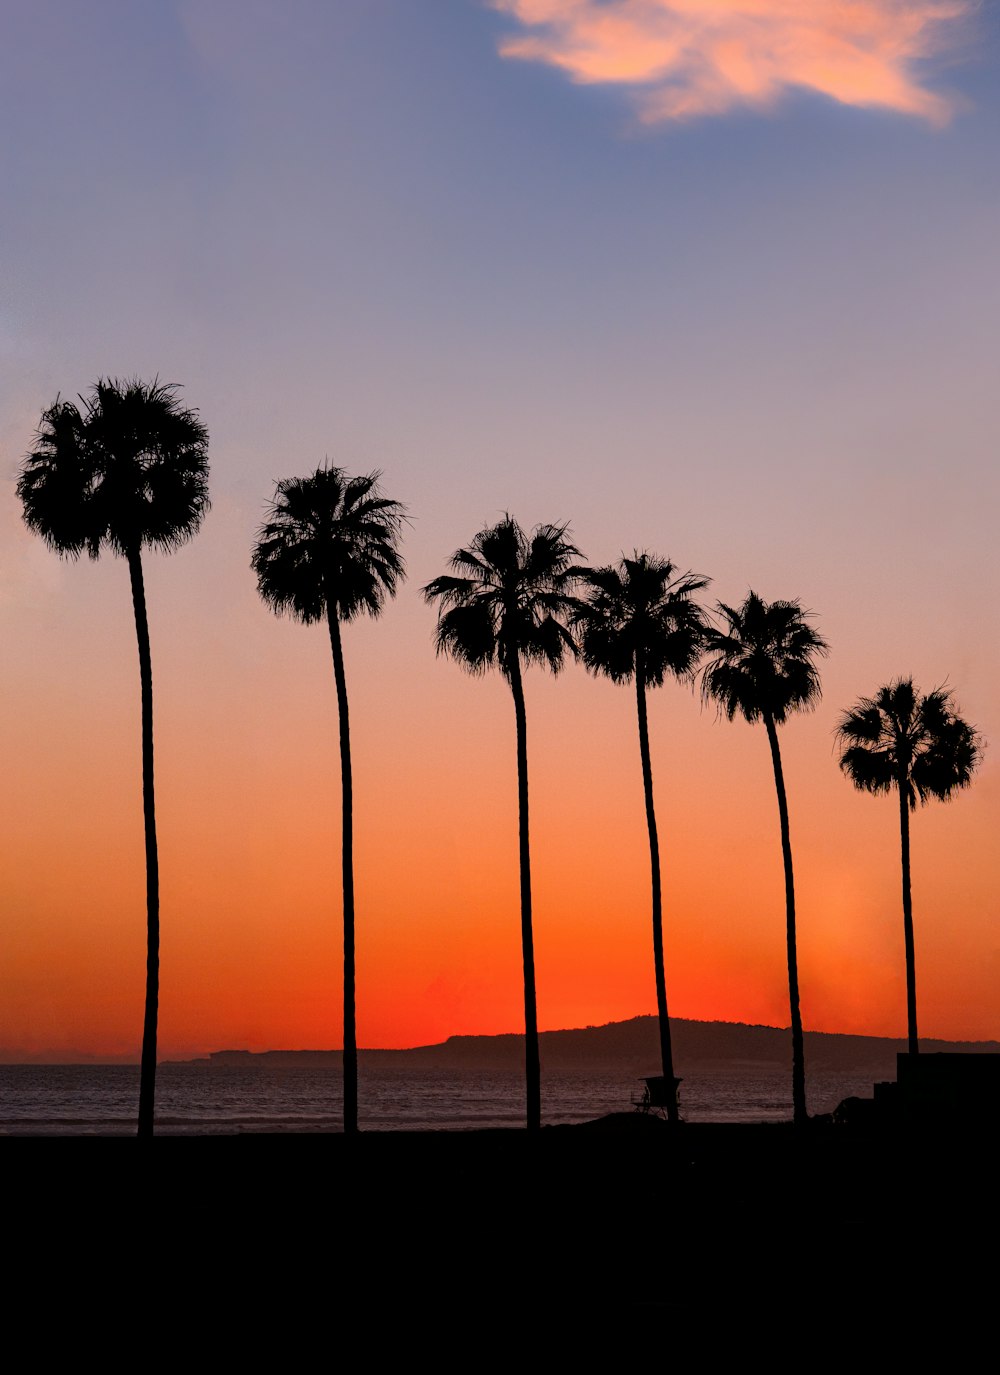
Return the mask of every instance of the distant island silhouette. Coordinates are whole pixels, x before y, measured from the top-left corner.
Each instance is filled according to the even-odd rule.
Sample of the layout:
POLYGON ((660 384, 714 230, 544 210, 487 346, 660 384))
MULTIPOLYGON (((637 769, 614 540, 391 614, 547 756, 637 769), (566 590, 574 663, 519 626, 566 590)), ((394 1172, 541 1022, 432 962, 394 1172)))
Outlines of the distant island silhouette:
MULTIPOLYGON (((657 1072, 660 1052, 658 1018, 653 1014, 598 1026, 539 1033, 542 1071, 621 1074, 638 1077, 657 1072)), ((745 1074, 749 1077, 788 1066, 789 1053, 788 1029, 762 1025, 674 1018, 672 1022, 677 1070, 683 1075, 745 1074)), ((510 1033, 494 1035, 455 1035, 440 1043, 406 1049, 360 1049, 361 1066, 421 1070, 523 1071, 524 1034, 510 1033)), ((807 1031, 805 1037, 810 1073, 829 1071, 869 1072, 873 1079, 895 1077, 897 1053, 907 1050, 906 1037, 894 1038, 807 1031)), ((340 1066, 341 1050, 291 1049, 257 1052, 226 1048, 193 1060, 171 1062, 225 1068, 241 1065, 268 1067, 340 1066)), ((923 1052, 999 1053, 1000 1041, 950 1041, 921 1038, 923 1052)))

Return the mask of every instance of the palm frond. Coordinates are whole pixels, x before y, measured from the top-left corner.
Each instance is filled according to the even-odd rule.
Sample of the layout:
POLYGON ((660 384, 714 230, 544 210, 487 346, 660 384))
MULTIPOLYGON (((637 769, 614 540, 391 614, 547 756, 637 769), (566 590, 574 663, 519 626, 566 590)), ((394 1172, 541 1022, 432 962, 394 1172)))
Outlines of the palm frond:
POLYGON ((485 585, 490 585, 494 579, 495 569, 472 549, 458 549, 449 561, 449 565, 456 573, 464 572, 479 580, 485 585))
POLYGON ((448 575, 442 575, 421 589, 425 601, 430 602, 440 599, 445 606, 468 604, 477 598, 477 594, 483 590, 482 585, 470 578, 459 578, 448 575))
POLYGON ((436 652, 449 655, 459 661, 471 672, 476 674, 484 672, 496 662, 498 647, 496 628, 490 608, 485 602, 473 602, 454 606, 440 617, 436 629, 436 652))
POLYGON ((21 502, 25 522, 32 531, 40 535, 53 550, 68 557, 76 557, 89 547, 91 538, 90 502, 94 478, 88 461, 84 420, 78 408, 57 396, 56 401, 43 412, 32 449, 23 462, 17 482, 17 495, 21 502))
POLYGON ((884 749, 876 750, 860 745, 851 745, 844 749, 840 758, 840 767, 858 789, 880 794, 889 791, 898 780, 892 753, 884 749))
POLYGON ((574 657, 577 650, 576 643, 569 628, 553 615, 545 615, 526 632, 520 643, 520 652, 525 662, 544 665, 557 674, 563 666, 567 655, 574 657))
POLYGON ((836 729, 837 737, 849 746, 877 746, 882 739, 884 724, 884 719, 877 702, 872 699, 861 698, 853 709, 844 713, 836 729))

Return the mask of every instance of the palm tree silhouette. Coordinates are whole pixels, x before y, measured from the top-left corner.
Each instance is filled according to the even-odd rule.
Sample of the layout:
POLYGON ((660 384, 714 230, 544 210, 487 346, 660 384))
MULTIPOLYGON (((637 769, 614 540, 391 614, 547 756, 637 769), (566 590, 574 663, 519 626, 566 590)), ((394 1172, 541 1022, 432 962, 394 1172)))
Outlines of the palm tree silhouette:
POLYGON ((138 1123, 139 1138, 152 1137, 154 1116, 159 970, 159 884, 154 792, 152 670, 141 554, 143 546, 170 552, 188 540, 198 529, 209 504, 207 493, 207 432, 196 411, 180 406, 176 384, 101 378, 79 407, 59 398, 42 415, 34 446, 22 465, 17 486, 26 524, 60 554, 76 559, 84 550, 95 560, 104 546, 126 559, 129 571, 138 646, 141 693, 142 782, 146 870, 147 962, 138 1123))
POLYGON ((836 734, 843 747, 839 765, 857 788, 876 794, 897 790, 899 803, 902 869, 902 890, 907 998, 908 1049, 911 1054, 919 1052, 916 1007, 915 964, 910 875, 909 812, 932 799, 947 800, 957 790, 969 785, 983 751, 978 732, 956 713, 951 693, 942 687, 923 696, 909 678, 899 678, 880 688, 873 698, 862 698, 842 716, 836 734))
POLYGON ((778 801, 786 899, 786 936, 792 1041, 793 1118, 797 1125, 807 1122, 803 1039, 798 986, 794 883, 788 812, 777 730, 793 711, 811 709, 822 693, 816 658, 829 652, 826 643, 808 623, 807 616, 797 601, 765 602, 752 590, 738 609, 719 603, 717 608, 725 627, 708 631, 708 652, 711 657, 702 678, 704 698, 714 700, 730 721, 739 713, 751 724, 762 720, 769 740, 778 801))
POLYGON ((347 689, 340 624, 363 614, 377 616, 405 574, 398 543, 405 510, 399 502, 384 497, 379 487, 380 472, 351 478, 342 468, 323 466, 306 478, 294 478, 277 483, 266 521, 261 526, 251 560, 262 599, 278 614, 286 613, 306 624, 326 619, 330 638, 338 703, 342 790, 342 869, 344 945, 344 1017, 343 1062, 345 1134, 358 1132, 358 1071, 356 1025, 352 770, 347 689))
POLYGON ((640 751, 651 868, 654 967, 662 1068, 667 1094, 667 1120, 678 1122, 677 1083, 674 1074, 663 953, 661 874, 658 834, 655 816, 646 701, 646 687, 660 687, 668 675, 692 681, 704 642, 707 621, 691 596, 708 585, 709 579, 689 573, 677 575, 675 566, 669 561, 637 551, 631 560, 623 556, 618 565, 582 571, 581 576, 590 593, 573 618, 580 629, 580 653, 590 671, 604 674, 617 683, 635 681, 640 751))
POLYGON ((565 622, 577 605, 571 591, 578 574, 570 561, 581 552, 566 539, 567 525, 540 525, 528 536, 508 513, 501 521, 476 533, 468 549, 458 549, 449 562, 454 574, 433 579, 423 590, 426 601, 439 603, 436 643, 438 652, 452 656, 474 675, 496 666, 507 680, 514 699, 517 748, 520 895, 525 1014, 526 1125, 530 1131, 540 1128, 540 1077, 533 944, 529 830, 526 719, 521 664, 546 664, 555 674, 562 666, 566 652, 575 653, 576 646, 565 622))

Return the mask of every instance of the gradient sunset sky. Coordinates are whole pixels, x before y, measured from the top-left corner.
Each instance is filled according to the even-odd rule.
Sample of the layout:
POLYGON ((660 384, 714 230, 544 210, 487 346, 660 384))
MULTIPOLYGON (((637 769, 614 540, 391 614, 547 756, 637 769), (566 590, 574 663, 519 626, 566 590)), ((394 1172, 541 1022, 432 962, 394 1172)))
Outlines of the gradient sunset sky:
MULTIPOLYGON (((513 703, 499 676, 474 679, 432 651, 435 614, 418 592, 477 530, 509 510, 525 525, 566 521, 590 564, 647 548, 713 579, 709 600, 800 598, 830 646, 819 709, 782 730, 798 894, 802 1010, 806 1028, 902 1036, 906 1028, 897 808, 854 790, 837 770, 833 732, 841 711, 899 674, 928 690, 946 682, 988 746, 972 788, 917 812, 912 829, 919 1025, 924 1036, 1000 1037, 1000 577, 997 559, 1000 318, 1000 8, 967 0, 252 0, 9 0, 4 4, 0 345, 3 901, 0 922, 0 1058, 139 1057, 145 944, 137 659, 127 572, 121 559, 64 563, 24 528, 13 486, 44 406, 109 374, 177 381, 210 430, 212 509, 199 536, 174 556, 146 556, 154 672, 162 906, 161 1058, 224 1047, 337 1047, 341 1033, 339 783, 333 674, 325 631, 275 619, 258 598, 248 559, 274 481, 330 463, 383 474, 386 493, 408 504, 407 583, 382 618, 345 632, 355 762, 359 1044, 392 1047, 522 1028, 513 703)), ((633 693, 570 669, 526 675, 539 1011, 542 1029, 601 1023, 654 1011, 648 865, 633 693)), ((690 689, 670 684, 652 696, 650 721, 664 869, 666 972, 672 1014, 787 1025, 782 873, 773 778, 764 730, 717 720, 690 689)))

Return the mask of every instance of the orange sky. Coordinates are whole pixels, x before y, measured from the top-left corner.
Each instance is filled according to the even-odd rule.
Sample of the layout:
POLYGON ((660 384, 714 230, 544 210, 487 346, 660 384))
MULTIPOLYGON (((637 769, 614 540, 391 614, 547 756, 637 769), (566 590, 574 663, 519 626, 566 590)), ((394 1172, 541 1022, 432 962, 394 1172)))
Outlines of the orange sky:
MULTIPOLYGON (((163 909, 162 1055, 224 1047, 323 1046, 339 1044, 339 797, 332 674, 323 631, 278 621, 256 606, 250 579, 232 614, 255 645, 255 664, 212 662, 209 644, 173 639, 173 662, 157 654, 157 754, 163 909)), ((359 947, 359 1021, 361 1044, 399 1046, 438 1040, 453 1032, 501 1032, 521 1025, 512 706, 500 679, 472 680, 430 650, 431 612, 409 610, 428 638, 411 646, 399 603, 380 622, 352 625, 345 636, 354 694, 359 947)), ((37 692, 22 710, 7 773, 19 785, 5 797, 6 893, 22 919, 8 927, 2 1043, 16 1057, 65 1050, 128 1055, 141 1012, 143 937, 141 814, 137 805, 138 703, 127 665, 134 658, 124 564, 111 560, 61 569, 29 664, 37 692), (104 604, 107 630, 96 636, 84 608, 104 604)), ((605 1022, 653 1009, 647 857, 632 694, 571 668, 556 680, 535 671, 527 677, 540 1023, 543 1028, 605 1022)), ((786 1019, 782 882, 773 785, 764 731, 716 720, 687 689, 669 686, 652 696, 654 768, 663 848, 669 994, 674 1015, 783 1023, 786 1019)), ((855 794, 835 769, 831 733, 841 692, 783 730, 799 897, 803 1012, 809 1028, 895 1035, 904 1025, 897 815, 892 802, 855 794)), ((926 1034, 970 1037, 997 1035, 993 840, 997 811, 996 774, 985 774, 965 796, 918 813, 913 830, 919 1005, 926 1034)), ((195 559, 195 546, 150 567, 153 624, 161 645, 178 610, 173 567, 195 559)), ((827 680, 843 681, 832 658, 827 680)))

